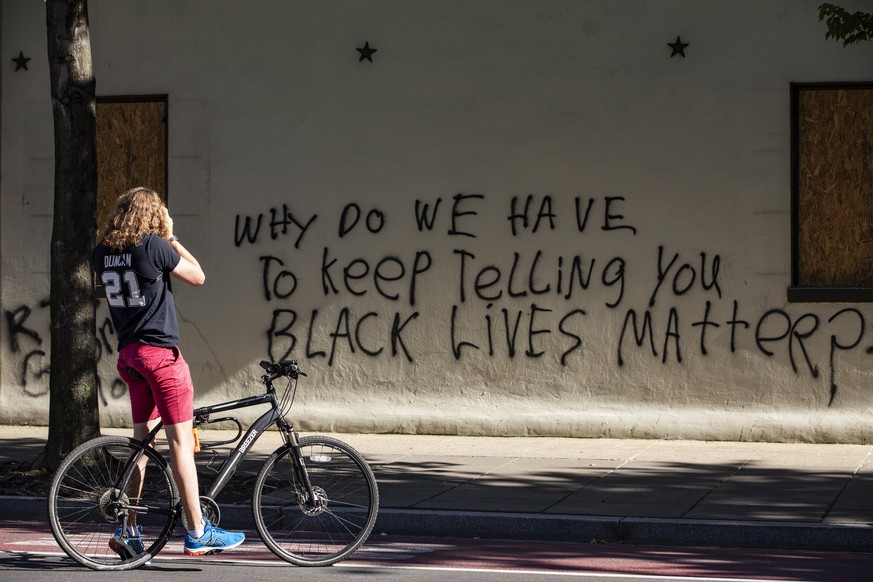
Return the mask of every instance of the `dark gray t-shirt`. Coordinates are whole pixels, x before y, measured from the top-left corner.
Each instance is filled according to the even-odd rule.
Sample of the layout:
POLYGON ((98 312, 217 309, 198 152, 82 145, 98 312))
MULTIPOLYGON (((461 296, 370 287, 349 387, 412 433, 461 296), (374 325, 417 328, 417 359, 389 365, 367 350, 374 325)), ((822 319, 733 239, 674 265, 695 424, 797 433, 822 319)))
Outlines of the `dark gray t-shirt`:
POLYGON ((169 274, 178 264, 181 258, 166 240, 154 235, 148 235, 139 244, 116 253, 102 245, 97 246, 94 253, 93 266, 102 284, 110 309, 111 318, 117 334, 119 348, 137 341, 150 345, 162 347, 173 347, 179 344, 179 333, 173 296, 169 288, 169 274))

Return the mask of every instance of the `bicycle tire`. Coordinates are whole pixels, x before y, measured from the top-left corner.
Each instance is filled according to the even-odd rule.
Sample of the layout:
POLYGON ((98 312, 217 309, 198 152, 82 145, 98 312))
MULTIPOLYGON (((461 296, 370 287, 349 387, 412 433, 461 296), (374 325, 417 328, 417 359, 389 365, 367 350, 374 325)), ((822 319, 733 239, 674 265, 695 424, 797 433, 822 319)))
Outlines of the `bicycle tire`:
POLYGON ((279 558, 299 566, 327 566, 343 560, 355 551, 366 541, 376 521, 379 500, 377 483, 371 469, 361 455, 349 445, 331 437, 312 436, 300 438, 300 446, 311 484, 326 504, 320 509, 304 504, 305 491, 296 474, 291 446, 280 447, 267 459, 259 472, 255 485, 252 507, 256 528, 265 545, 279 558))
POLYGON ((107 503, 130 455, 139 451, 139 443, 130 438, 118 436, 102 436, 84 443, 69 453, 61 463, 54 476, 48 494, 48 513, 52 534, 65 553, 80 564, 95 570, 128 570, 137 568, 153 558, 167 542, 175 526, 178 516, 179 495, 165 459, 151 448, 146 449, 147 462, 141 496, 133 501, 149 510, 136 512, 137 524, 143 527, 141 536, 145 553, 125 559, 110 548, 109 543, 126 512, 123 508, 118 513, 107 503))

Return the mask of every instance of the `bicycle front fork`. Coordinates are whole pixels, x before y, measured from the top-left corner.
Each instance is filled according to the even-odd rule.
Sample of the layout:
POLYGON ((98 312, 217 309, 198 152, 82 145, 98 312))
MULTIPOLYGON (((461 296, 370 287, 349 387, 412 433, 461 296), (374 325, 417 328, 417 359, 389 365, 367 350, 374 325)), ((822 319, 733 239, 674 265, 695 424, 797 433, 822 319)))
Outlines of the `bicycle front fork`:
POLYGON ((292 451, 292 460, 298 486, 298 495, 302 495, 304 499, 302 501, 314 512, 318 512, 325 506, 326 502, 324 493, 320 494, 318 490, 312 485, 301 448, 299 436, 290 424, 282 427, 283 435, 286 445, 290 447, 292 451))

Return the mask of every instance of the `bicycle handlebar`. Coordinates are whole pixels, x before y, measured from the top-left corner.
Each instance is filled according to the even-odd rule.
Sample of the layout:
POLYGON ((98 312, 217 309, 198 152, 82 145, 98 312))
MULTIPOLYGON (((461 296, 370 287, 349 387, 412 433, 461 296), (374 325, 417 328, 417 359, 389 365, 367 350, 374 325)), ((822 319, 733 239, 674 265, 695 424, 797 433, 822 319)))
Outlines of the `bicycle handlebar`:
POLYGON ((263 377, 265 381, 271 381, 277 378, 285 376, 292 379, 296 379, 301 376, 308 376, 300 370, 297 360, 285 360, 275 363, 264 360, 260 362, 260 366, 267 372, 263 377))

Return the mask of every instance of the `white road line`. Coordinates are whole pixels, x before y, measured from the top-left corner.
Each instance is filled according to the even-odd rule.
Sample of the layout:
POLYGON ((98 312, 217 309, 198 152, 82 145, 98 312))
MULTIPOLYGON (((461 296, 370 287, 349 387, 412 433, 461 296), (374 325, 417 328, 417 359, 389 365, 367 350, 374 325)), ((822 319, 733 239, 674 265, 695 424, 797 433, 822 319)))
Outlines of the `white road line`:
POLYGON ((753 582, 753 579, 745 578, 678 576, 614 573, 592 572, 549 571, 500 569, 423 566, 385 566, 366 564, 358 564, 345 562, 334 566, 342 568, 376 568, 406 570, 443 571, 481 573, 519 574, 524 575, 571 576, 587 578, 604 577, 630 579, 665 580, 704 582, 753 582))
MULTIPOLYGON (((398 565, 384 565, 360 563, 351 558, 345 562, 332 566, 340 568, 354 568, 459 572, 504 574, 509 575, 531 575, 584 578, 617 578, 647 580, 697 582, 753 582, 748 578, 706 577, 694 576, 671 576, 667 575, 618 573, 532 570, 422 566, 398 565)), ((201 559, 208 562, 236 565, 251 565, 285 567, 289 564, 269 554, 275 559, 269 560, 235 559, 223 556, 201 559)), ((199 559, 180 555, 160 555, 154 558, 152 566, 165 562, 186 561, 190 563, 199 559)), ((7 553, 53 557, 67 557, 64 552, 39 552, 30 551, 12 552, 0 550, 0 554, 7 553)))
MULTIPOLYGON (((615 578, 649 580, 697 582, 754 582, 753 579, 743 578, 678 576, 673 576, 652 574, 648 575, 642 574, 618 573, 527 570, 452 567, 430 566, 388 565, 371 564, 356 562, 353 557, 348 560, 331 566, 335 568, 354 568, 459 572, 504 574, 511 575, 533 575, 588 578, 615 578)), ((215 562, 243 565, 274 565, 278 567, 283 567, 289 565, 278 559, 266 562, 262 560, 237 559, 222 557, 211 559, 215 562)), ((193 558, 182 556, 159 556, 155 561, 189 561, 193 558)))

